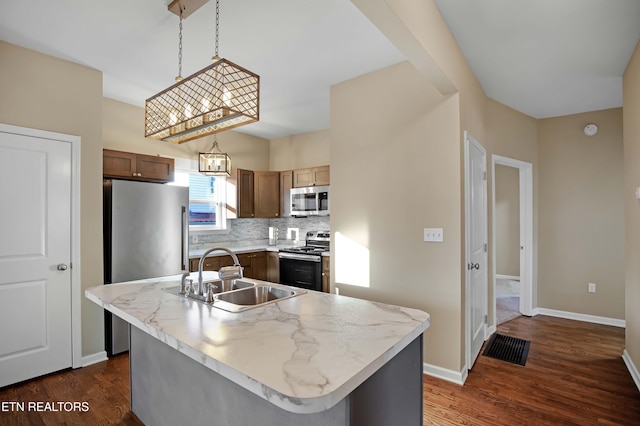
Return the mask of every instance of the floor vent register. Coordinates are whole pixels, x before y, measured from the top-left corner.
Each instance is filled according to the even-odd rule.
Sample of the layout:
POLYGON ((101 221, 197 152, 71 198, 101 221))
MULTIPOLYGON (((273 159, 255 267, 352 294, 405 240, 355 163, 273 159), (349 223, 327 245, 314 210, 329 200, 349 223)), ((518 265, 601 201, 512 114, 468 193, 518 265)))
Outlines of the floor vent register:
POLYGON ((482 355, 524 366, 526 362, 530 345, 530 341, 495 333, 490 339, 482 355))

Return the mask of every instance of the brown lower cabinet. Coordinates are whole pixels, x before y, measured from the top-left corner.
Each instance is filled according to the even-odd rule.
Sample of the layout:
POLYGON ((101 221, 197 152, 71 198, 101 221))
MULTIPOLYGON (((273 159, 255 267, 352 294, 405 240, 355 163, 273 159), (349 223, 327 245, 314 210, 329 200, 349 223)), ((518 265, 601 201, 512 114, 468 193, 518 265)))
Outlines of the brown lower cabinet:
POLYGON ((330 293, 330 257, 326 256, 322 256, 322 291, 328 293, 330 293))
POLYGON ((249 270, 245 274, 248 278, 252 278, 265 281, 267 280, 267 252, 257 252, 255 253, 240 255, 239 257, 242 266, 245 266, 245 271, 249 270), (246 256, 246 266, 242 259, 240 259, 240 256, 246 256))
POLYGON ((276 283, 280 282, 279 257, 278 252, 267 252, 267 281, 276 283))
MULTIPOLYGON (((267 253, 263 251, 261 252, 243 253, 237 255, 240 265, 244 268, 243 272, 245 277, 262 280, 267 280, 267 253)), ((204 259, 203 270, 208 271, 218 271, 221 267, 233 265, 233 259, 228 255, 221 256, 211 256, 204 259)), ((198 266, 200 258, 192 258, 190 261, 190 271, 194 272, 198 271, 198 266)))

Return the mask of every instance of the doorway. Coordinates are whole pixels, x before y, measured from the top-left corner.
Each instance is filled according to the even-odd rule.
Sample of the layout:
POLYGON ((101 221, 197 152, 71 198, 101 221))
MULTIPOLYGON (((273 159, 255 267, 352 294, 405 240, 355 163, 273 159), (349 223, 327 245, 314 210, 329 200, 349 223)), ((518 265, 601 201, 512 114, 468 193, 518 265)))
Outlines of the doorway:
POLYGON ((533 189, 532 164, 506 157, 492 155, 492 257, 493 261, 492 286, 493 328, 509 316, 532 315, 533 293, 533 189), (501 210, 499 189, 504 193, 517 191, 517 201, 511 201, 517 206, 501 210), (506 223, 498 224, 499 217, 508 222, 517 222, 515 229, 500 229, 506 223), (510 311, 499 321, 498 310, 499 305, 510 311), (501 176, 508 179, 500 183, 501 176), (514 210, 517 210, 517 217, 513 218, 514 210), (506 218, 502 213, 509 215, 510 219, 506 218), (508 246, 501 250, 503 244, 508 246))

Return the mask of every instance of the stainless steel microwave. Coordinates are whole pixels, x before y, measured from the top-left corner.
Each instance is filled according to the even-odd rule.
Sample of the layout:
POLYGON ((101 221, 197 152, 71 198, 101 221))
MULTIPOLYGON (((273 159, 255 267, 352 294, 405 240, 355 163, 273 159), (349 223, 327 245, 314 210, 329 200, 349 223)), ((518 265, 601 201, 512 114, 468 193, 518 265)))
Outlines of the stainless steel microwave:
POLYGON ((292 188, 290 194, 290 198, 291 216, 304 216, 319 215, 317 216, 329 215, 330 208, 329 199, 329 186, 310 186, 312 187, 292 188))

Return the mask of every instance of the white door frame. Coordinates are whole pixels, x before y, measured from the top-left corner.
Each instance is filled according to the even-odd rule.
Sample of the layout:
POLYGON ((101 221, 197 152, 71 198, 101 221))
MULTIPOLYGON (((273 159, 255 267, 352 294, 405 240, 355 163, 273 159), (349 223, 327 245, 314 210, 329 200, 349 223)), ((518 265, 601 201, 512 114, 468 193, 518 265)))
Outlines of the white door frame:
POLYGON ((533 316, 533 291, 534 287, 533 272, 533 183, 532 164, 527 162, 497 155, 492 155, 492 198, 492 250, 492 275, 493 295, 492 299, 493 309, 493 330, 496 326, 496 222, 495 207, 496 203, 495 196, 495 165, 501 165, 519 169, 519 193, 520 215, 520 311, 523 315, 533 316))
POLYGON ((81 272, 80 255, 81 251, 80 236, 80 154, 81 137, 9 125, 0 123, 0 132, 45 139, 68 143, 71 145, 71 211, 71 274, 71 306, 72 368, 82 367, 82 340, 81 307, 81 272))
MULTIPOLYGON (((470 272, 467 266, 471 261, 470 232, 471 213, 470 192, 469 182, 470 176, 469 164, 470 158, 470 144, 474 144, 479 150, 485 154, 485 162, 486 160, 486 149, 469 133, 464 130, 464 170, 465 230, 465 260, 463 268, 465 275, 465 363, 464 373, 466 378, 466 373, 472 365, 471 356, 472 345, 471 320, 470 281, 470 272)), ((484 187, 485 209, 485 220, 486 218, 484 241, 488 242, 488 233, 487 191, 486 178, 484 187)), ((485 265, 480 265, 486 272, 488 265, 487 256, 485 251, 485 265)), ((484 311, 485 319, 488 311, 488 300, 485 300, 484 311)), ((484 330, 484 340, 488 339, 487 326, 485 321, 484 330)), ((488 288, 485 289, 485 299, 487 298, 488 288)), ((488 275, 487 277, 487 287, 488 287, 488 275)))

